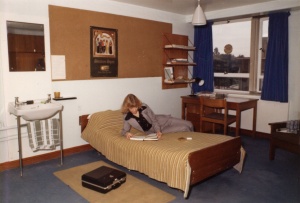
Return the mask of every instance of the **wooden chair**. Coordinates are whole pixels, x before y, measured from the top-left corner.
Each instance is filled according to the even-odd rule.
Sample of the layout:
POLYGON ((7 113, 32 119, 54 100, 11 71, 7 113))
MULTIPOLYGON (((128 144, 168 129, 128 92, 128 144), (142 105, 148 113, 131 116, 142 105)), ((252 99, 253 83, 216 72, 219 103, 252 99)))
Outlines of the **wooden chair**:
POLYGON ((227 101, 224 99, 217 99, 206 97, 201 97, 200 100, 200 132, 203 132, 203 126, 204 122, 207 122, 212 123, 212 129, 214 134, 215 132, 215 124, 219 124, 223 125, 224 136, 225 135, 227 135, 228 124, 229 125, 235 122, 236 122, 236 116, 234 115, 230 115, 228 114, 227 101))
POLYGON ((300 155, 300 133, 299 129, 298 131, 294 133, 287 132, 283 131, 286 130, 287 121, 285 121, 281 122, 269 123, 271 127, 270 148, 269 151, 269 158, 270 160, 274 160, 275 156, 275 152, 277 148, 279 148, 290 152, 295 153, 300 155))

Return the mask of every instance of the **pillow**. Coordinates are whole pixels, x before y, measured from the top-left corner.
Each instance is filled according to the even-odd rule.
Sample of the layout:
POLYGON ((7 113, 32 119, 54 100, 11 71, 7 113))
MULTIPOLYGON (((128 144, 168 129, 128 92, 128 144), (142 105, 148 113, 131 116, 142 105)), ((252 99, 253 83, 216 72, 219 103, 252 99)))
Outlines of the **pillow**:
POLYGON ((109 110, 105 111, 94 113, 90 116, 89 123, 88 128, 89 126, 99 130, 103 128, 117 128, 121 130, 123 125, 123 116, 120 110, 109 110))
MULTIPOLYGON (((83 134, 88 133, 92 133, 102 131, 108 132, 106 131, 110 130, 113 132, 117 132, 120 136, 121 135, 121 131, 123 127, 123 115, 121 111, 122 110, 108 110, 104 111, 98 112, 92 114, 88 116, 89 122, 83 134)), ((134 128, 131 128, 130 132, 136 135, 144 135, 145 133, 138 130, 134 128)))

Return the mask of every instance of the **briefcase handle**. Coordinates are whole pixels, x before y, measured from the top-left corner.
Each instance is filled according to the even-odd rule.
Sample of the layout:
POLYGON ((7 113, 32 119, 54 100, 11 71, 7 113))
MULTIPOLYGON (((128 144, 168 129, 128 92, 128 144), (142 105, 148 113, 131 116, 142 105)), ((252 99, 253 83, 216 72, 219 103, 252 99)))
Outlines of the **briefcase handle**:
POLYGON ((112 188, 113 189, 118 188, 125 179, 125 176, 123 179, 122 177, 119 181, 117 178, 113 181, 112 188))

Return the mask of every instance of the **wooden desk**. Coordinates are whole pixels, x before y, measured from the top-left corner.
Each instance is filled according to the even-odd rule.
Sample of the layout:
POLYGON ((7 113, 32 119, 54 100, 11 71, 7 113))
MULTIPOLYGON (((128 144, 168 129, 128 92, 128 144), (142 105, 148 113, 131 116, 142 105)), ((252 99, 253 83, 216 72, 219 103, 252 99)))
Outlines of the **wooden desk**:
MULTIPOLYGON (((233 97, 234 98, 227 98, 227 104, 229 109, 231 110, 235 110, 236 112, 236 119, 237 117, 236 126, 236 136, 239 136, 240 134, 241 116, 241 112, 245 110, 252 109, 253 107, 253 119, 252 132, 252 136, 255 137, 256 127, 257 107, 257 103, 258 99, 237 98, 233 97)), ((186 119, 191 121, 194 125, 195 131, 199 131, 200 129, 200 97, 196 96, 195 97, 187 96, 182 96, 182 119, 186 119)))

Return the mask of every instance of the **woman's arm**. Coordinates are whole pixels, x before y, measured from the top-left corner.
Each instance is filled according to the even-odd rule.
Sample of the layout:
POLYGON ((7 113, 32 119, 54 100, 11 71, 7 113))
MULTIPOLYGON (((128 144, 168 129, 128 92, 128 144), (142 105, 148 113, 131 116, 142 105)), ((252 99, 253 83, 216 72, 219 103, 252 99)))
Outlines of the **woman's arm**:
POLYGON ((152 126, 156 133, 160 133, 161 131, 161 129, 158 121, 155 114, 154 113, 148 105, 144 104, 143 105, 147 107, 143 112, 144 117, 152 124, 152 126))
POLYGON ((128 134, 131 128, 131 124, 130 126, 129 122, 124 119, 124 122, 123 127, 121 133, 121 135, 125 136, 127 132, 128 134))

